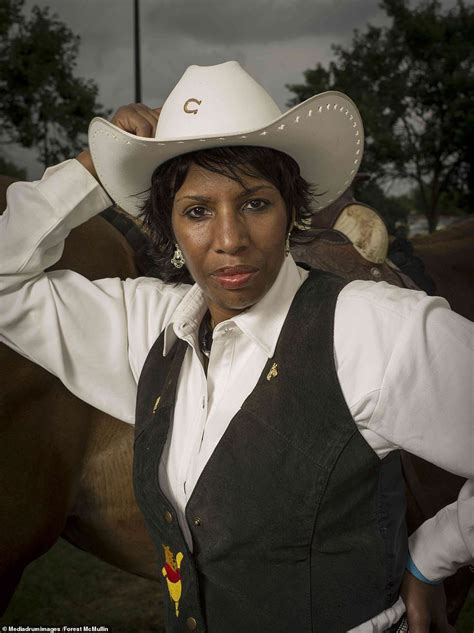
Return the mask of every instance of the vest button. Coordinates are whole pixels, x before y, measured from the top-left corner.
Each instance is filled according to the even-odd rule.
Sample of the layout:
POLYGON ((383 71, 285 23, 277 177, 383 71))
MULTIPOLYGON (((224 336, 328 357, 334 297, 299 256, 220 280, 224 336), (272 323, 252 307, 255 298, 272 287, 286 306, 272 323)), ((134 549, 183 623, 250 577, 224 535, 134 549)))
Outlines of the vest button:
POLYGON ((167 511, 165 511, 163 515, 163 517, 166 523, 170 524, 173 520, 173 516, 171 512, 167 511))
POLYGON ((193 520, 193 524, 197 527, 199 527, 201 524, 201 519, 198 517, 194 517, 193 520))
POLYGON ((197 628, 197 622, 195 618, 191 617, 188 617, 186 621, 186 625, 188 629, 188 630, 193 631, 197 628))

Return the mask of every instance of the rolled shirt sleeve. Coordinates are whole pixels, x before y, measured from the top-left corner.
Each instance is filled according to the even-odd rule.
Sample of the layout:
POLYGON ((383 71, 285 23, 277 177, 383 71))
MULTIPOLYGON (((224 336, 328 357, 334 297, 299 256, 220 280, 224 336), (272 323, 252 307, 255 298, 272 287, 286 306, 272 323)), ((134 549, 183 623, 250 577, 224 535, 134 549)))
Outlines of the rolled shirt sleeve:
POLYGON ((411 536, 409 540, 410 555, 417 569, 431 582, 436 582, 450 576, 459 568, 474 561, 474 479, 466 481, 458 497, 457 501, 445 507, 433 517, 425 522, 411 536))
POLYGON ((40 181, 12 183, 7 191, 7 209, 0 218, 1 277, 0 282, 0 291, 4 293, 23 280, 42 272, 46 268, 58 261, 61 256, 65 238, 71 230, 111 205, 110 199, 98 183, 77 160, 69 160, 59 165, 47 169, 40 181))

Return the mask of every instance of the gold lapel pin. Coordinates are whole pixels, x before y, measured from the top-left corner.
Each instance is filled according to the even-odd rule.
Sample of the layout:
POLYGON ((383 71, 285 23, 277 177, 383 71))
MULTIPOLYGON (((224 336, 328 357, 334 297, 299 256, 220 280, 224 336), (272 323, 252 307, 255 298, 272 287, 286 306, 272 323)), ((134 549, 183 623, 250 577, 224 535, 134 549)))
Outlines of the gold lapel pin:
POLYGON ((156 411, 159 405, 160 400, 161 396, 158 396, 155 402, 152 413, 154 414, 156 411))
POLYGON ((267 381, 271 381, 270 380, 278 375, 278 364, 274 362, 270 370, 267 375, 267 381))

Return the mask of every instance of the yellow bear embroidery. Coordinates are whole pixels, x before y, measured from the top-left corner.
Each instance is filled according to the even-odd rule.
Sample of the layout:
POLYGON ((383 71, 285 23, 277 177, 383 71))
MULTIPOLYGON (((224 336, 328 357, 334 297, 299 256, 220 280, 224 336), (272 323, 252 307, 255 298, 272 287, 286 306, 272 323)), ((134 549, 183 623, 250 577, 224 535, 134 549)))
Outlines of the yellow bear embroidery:
POLYGON ((165 563, 162 569, 162 573, 166 580, 170 598, 174 602, 176 617, 179 617, 179 602, 181 597, 182 587, 180 569, 182 561, 184 557, 182 552, 178 552, 175 557, 169 546, 163 544, 165 559, 165 563))

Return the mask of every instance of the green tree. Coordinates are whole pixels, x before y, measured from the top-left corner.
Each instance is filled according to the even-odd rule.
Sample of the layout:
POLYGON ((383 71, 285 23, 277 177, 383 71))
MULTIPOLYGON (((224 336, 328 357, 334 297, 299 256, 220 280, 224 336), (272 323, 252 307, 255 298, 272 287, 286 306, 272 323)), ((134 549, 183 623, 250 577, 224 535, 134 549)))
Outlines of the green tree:
POLYGON ((0 143, 4 145, 16 143, 28 148, 35 147, 43 164, 47 166, 77 153, 85 145, 88 122, 94 115, 108 115, 97 101, 98 89, 94 82, 74 76, 80 40, 71 30, 46 8, 33 7, 31 15, 27 17, 23 11, 24 0, 0 0, 0 143))
POLYGON ((421 207, 427 218, 430 230, 435 230, 441 209, 442 193, 455 190, 463 195, 464 206, 474 207, 474 112, 472 105, 474 84, 474 8, 459 0, 453 9, 443 13, 439 0, 423 0, 412 9, 407 0, 382 0, 381 6, 392 20, 388 27, 367 26, 364 32, 355 31, 351 47, 334 46, 335 60, 326 68, 320 65, 304 72, 305 83, 286 86, 296 95, 289 105, 296 104, 317 92, 328 90, 341 90, 351 96, 360 108, 366 130, 366 151, 363 167, 380 184, 399 179, 418 188, 421 207))

